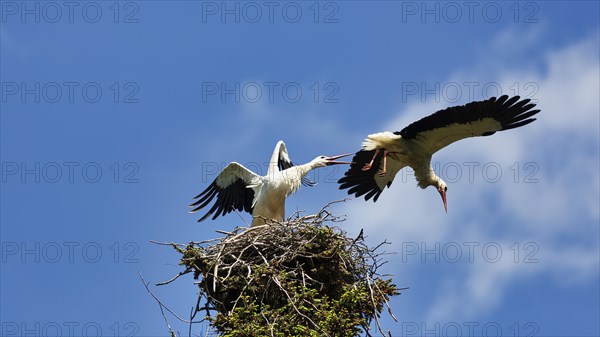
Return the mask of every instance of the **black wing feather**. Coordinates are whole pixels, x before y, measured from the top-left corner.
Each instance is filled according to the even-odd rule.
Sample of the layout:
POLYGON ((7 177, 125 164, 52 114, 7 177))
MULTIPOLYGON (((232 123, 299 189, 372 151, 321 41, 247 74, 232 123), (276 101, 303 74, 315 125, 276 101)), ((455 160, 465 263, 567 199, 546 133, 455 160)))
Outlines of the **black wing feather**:
MULTIPOLYGON (((537 105, 530 103, 530 99, 525 99, 519 102, 520 96, 514 96, 509 99, 508 95, 504 95, 497 99, 494 97, 484 101, 471 102, 465 105, 452 107, 438 111, 411 124, 400 131, 394 132, 406 139, 414 139, 421 132, 444 127, 454 123, 465 124, 486 118, 492 118, 498 121, 501 125, 500 131, 514 128, 534 122, 535 118, 529 118, 541 110, 530 110, 537 105)), ((497 131, 484 132, 479 136, 488 136, 493 134, 497 131)))
POLYGON ((203 208, 209 204, 212 200, 214 196, 215 195, 216 195, 218 191, 214 188, 213 188, 210 193, 211 194, 207 194, 204 198, 206 198, 202 204, 199 204, 199 203, 204 200, 200 200, 196 202, 189 206, 198 206, 192 211, 196 211, 203 208))
POLYGON ((290 161, 289 162, 284 160, 280 157, 278 161, 278 166, 280 170, 281 171, 282 171, 291 167, 295 165, 290 161))
POLYGON ((189 206, 194 207, 190 212, 195 212, 205 207, 216 198, 214 205, 209 209, 207 213, 197 221, 202 222, 212 215, 214 220, 221 215, 227 214, 234 210, 245 211, 249 213, 253 212, 252 202, 254 198, 254 191, 246 186, 246 183, 241 179, 237 179, 231 184, 224 188, 218 186, 215 180, 202 192, 195 197, 196 201, 189 206))
MULTIPOLYGON (((351 195, 354 194, 357 198, 365 195, 365 199, 367 201, 373 197, 373 201, 377 200, 382 191, 376 183, 375 176, 379 170, 381 164, 381 160, 383 156, 383 152, 381 152, 376 156, 370 169, 365 171, 362 170, 365 164, 369 163, 375 154, 375 150, 365 151, 366 150, 361 150, 354 155, 352 162, 348 171, 346 171, 344 176, 337 181, 340 184, 339 189, 349 189, 347 194, 351 195)), ((387 186, 391 186, 391 181, 387 186)))

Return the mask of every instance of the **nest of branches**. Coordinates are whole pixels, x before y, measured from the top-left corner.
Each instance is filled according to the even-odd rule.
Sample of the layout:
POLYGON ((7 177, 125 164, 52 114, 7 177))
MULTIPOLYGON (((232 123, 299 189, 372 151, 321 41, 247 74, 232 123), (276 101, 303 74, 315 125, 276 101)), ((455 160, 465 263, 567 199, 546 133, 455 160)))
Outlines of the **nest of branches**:
POLYGON ((219 334, 226 336, 357 336, 363 333, 370 337, 370 323, 375 319, 380 333, 387 336, 378 321, 384 306, 393 318, 388 302, 390 296, 399 294, 399 289, 392 283, 389 275, 379 275, 376 270, 384 263, 382 256, 386 252, 377 252, 386 242, 370 249, 365 243, 362 233, 356 238, 349 238, 336 224, 344 220, 331 214, 325 206, 318 214, 300 217, 249 228, 238 228, 232 232, 222 232, 226 237, 181 245, 173 244, 174 248, 183 255, 180 262, 187 269, 179 274, 193 273, 199 288, 199 294, 194 316, 199 312, 206 312, 205 317, 219 334))

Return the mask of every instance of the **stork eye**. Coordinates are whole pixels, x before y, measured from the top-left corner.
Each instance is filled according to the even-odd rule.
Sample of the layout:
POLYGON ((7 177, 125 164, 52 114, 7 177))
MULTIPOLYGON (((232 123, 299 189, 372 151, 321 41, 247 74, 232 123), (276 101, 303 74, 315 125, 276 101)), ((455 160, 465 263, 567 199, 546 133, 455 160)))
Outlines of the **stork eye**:
POLYGON ((444 187, 444 191, 447 192, 448 187, 446 187, 448 186, 444 187))

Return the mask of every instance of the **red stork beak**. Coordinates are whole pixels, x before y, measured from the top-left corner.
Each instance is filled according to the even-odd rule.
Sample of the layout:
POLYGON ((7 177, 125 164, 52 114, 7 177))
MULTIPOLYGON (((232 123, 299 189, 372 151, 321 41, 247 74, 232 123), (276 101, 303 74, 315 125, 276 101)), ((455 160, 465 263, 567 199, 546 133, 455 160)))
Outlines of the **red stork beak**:
POLYGON ((445 190, 441 189, 439 190, 438 190, 440 194, 443 201, 444 208, 446 213, 447 213, 447 203, 446 194, 445 190))
POLYGON ((337 161, 337 159, 345 157, 350 155, 353 153, 348 153, 346 154, 339 155, 337 156, 328 157, 326 158, 327 164, 325 165, 330 165, 343 164, 351 164, 351 162, 349 162, 337 161))

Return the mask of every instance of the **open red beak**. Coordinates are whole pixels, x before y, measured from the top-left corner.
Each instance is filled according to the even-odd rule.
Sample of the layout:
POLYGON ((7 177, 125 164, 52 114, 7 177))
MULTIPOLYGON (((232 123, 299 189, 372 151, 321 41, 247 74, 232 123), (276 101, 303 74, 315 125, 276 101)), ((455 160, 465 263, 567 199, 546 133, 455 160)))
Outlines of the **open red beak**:
POLYGON ((327 165, 346 164, 351 164, 351 162, 349 162, 337 161, 337 159, 345 157, 350 155, 353 153, 346 153, 348 154, 344 154, 336 156, 328 157, 326 158, 327 162, 327 165))
POLYGON ((440 190, 439 192, 443 201, 444 208, 446 213, 447 213, 447 205, 446 192, 444 190, 440 190))

